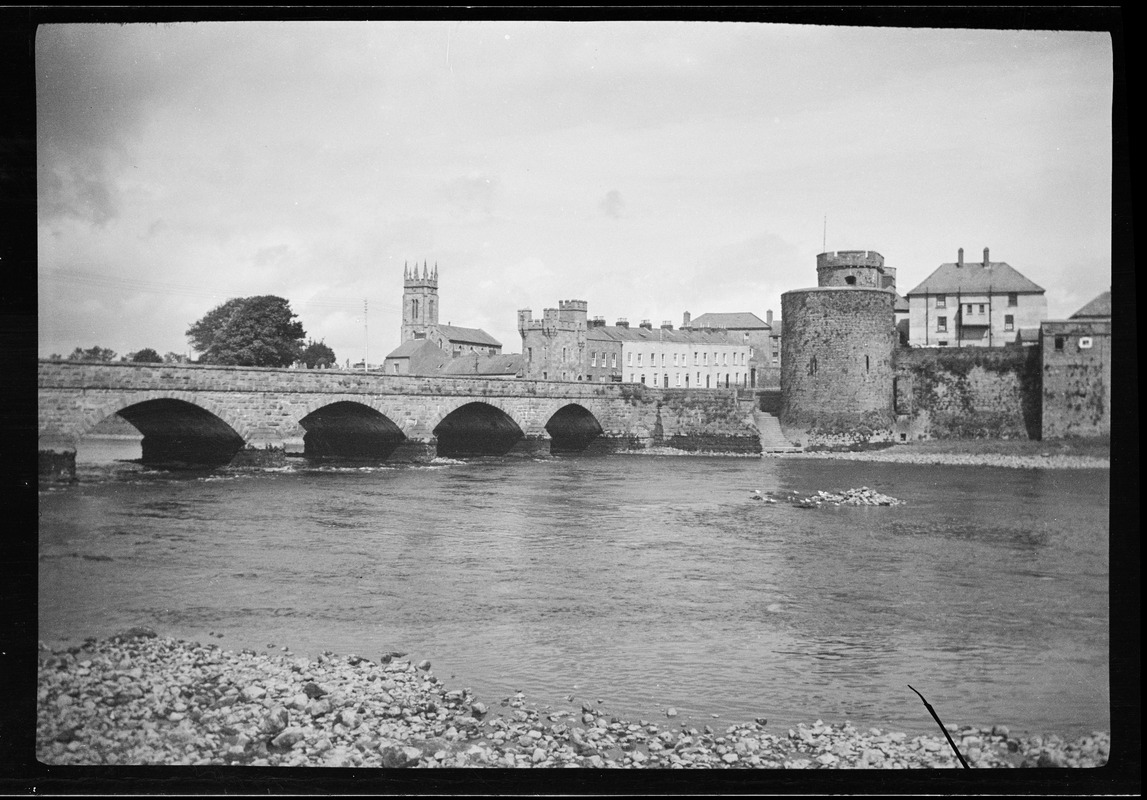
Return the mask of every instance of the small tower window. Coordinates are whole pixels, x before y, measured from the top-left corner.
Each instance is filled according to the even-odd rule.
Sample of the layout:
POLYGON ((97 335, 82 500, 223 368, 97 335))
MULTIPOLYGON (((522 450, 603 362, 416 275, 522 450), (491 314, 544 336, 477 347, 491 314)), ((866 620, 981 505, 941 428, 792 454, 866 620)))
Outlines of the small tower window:
POLYGON ((845 283, 851 286, 856 284, 856 276, 850 275, 845 277, 845 283))

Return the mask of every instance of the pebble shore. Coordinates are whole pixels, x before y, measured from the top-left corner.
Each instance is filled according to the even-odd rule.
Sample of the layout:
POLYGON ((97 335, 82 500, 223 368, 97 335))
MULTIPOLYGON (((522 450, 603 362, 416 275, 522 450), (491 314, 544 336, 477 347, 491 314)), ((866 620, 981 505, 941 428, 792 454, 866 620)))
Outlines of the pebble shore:
MULTIPOLYGON (((961 768, 945 736, 917 736, 818 721, 792 729, 771 730, 764 719, 714 728, 677 722, 675 709, 666 709, 666 719, 629 721, 610 716, 594 699, 569 696, 564 710, 539 710, 519 694, 483 703, 467 689, 448 689, 432 674, 430 661, 415 662, 398 652, 370 658, 326 653, 316 658, 277 653, 235 652, 158 635, 143 627, 57 652, 40 646, 36 755, 45 764, 318 766, 335 767, 500 767, 853 769, 961 768)), ((1070 743, 1056 736, 1015 737, 1002 725, 979 728, 949 725, 950 734, 970 768, 1099 767, 1107 762, 1111 735, 1101 730, 1070 743)))

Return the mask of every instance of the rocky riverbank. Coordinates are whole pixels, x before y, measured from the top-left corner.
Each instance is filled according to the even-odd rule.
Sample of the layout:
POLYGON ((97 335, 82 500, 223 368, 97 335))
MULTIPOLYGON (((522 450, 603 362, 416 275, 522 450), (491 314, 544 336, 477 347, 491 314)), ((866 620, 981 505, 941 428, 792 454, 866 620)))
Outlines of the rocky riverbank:
POLYGON ((886 449, 862 451, 817 451, 777 456, 783 458, 812 458, 934 465, 964 465, 1014 468, 1069 469, 1110 469, 1110 459, 1087 455, 1037 454, 982 453, 923 451, 898 446, 886 449))
MULTIPOLYGON (((465 688, 448 689, 435 676, 428 661, 415 662, 396 652, 372 658, 326 653, 314 659, 277 653, 230 652, 208 645, 162 637, 147 629, 134 629, 111 639, 55 652, 40 648, 36 758, 47 764, 120 764, 384 767, 788 768, 957 768, 961 767, 944 736, 920 736, 820 722, 772 731, 764 718, 714 729, 677 722, 672 708, 662 720, 621 720, 606 713, 594 699, 569 696, 565 710, 540 711, 520 694, 484 703, 465 688)), ((950 734, 969 766, 980 768, 1040 767, 1099 767, 1108 760, 1110 734, 1101 731, 1069 743, 1056 736, 1015 737, 1004 726, 976 727, 949 725, 950 734)))

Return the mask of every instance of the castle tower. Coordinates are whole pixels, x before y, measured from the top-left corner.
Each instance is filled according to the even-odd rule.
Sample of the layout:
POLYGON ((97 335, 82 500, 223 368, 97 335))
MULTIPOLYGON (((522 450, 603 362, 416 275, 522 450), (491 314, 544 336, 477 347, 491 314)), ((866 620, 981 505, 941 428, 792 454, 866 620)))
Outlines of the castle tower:
POLYGON ((413 269, 404 264, 404 287, 401 341, 429 338, 430 330, 438 324, 438 275, 437 264, 430 271, 425 260, 420 271, 416 262, 413 269))
POLYGON ((853 441, 890 439, 894 421, 892 356, 896 341, 894 318, 895 291, 886 287, 889 277, 880 254, 873 251, 837 251, 817 255, 818 286, 782 293, 781 399, 780 418, 782 425, 808 432, 810 444, 819 435, 824 443, 837 443, 841 438, 853 441))

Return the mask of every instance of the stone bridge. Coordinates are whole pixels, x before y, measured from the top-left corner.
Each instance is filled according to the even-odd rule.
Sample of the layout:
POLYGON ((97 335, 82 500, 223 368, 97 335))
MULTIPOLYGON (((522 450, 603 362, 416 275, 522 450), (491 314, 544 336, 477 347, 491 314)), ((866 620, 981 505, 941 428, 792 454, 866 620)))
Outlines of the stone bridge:
POLYGON ((74 477, 76 444, 97 424, 116 413, 141 431, 143 464, 160 468, 270 466, 294 455, 314 460, 430 460, 437 456, 501 455, 511 451, 604 452, 662 446, 693 451, 761 453, 759 433, 752 419, 753 396, 738 397, 737 389, 691 390, 656 389, 640 385, 392 375, 348 371, 121 363, 88 363, 41 360, 38 369, 40 475, 74 477))

